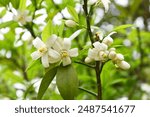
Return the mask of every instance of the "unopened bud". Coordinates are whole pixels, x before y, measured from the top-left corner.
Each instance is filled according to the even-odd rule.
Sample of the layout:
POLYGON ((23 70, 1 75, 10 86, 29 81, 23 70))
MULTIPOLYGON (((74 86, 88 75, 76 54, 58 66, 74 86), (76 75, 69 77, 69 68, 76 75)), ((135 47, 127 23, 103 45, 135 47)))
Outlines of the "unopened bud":
POLYGON ((130 68, 130 64, 125 61, 121 61, 117 63, 117 66, 125 70, 130 68))
POLYGON ((116 55, 116 52, 114 51, 110 51, 109 55, 109 59, 113 59, 111 60, 115 59, 116 55))
POLYGON ((116 55, 116 60, 120 60, 120 61, 124 60, 124 56, 123 55, 119 53, 119 54, 116 55))
POLYGON ((104 38, 102 42, 103 43, 104 43, 109 46, 113 43, 113 39, 109 36, 108 36, 104 38))
POLYGON ((76 22, 72 20, 66 20, 65 22, 66 26, 71 27, 75 27, 76 26, 76 22))
POLYGON ((85 58, 85 63, 89 63, 92 62, 92 59, 88 57, 85 58))

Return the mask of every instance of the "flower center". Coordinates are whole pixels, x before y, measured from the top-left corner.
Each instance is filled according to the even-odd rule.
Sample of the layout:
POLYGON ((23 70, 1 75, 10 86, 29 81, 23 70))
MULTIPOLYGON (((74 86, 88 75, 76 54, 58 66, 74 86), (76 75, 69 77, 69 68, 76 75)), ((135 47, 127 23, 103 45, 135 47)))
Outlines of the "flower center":
POLYGON ((40 53, 44 53, 48 50, 47 49, 46 47, 42 47, 38 49, 40 53))
POLYGON ((62 51, 61 54, 62 58, 67 57, 69 56, 67 51, 62 51))

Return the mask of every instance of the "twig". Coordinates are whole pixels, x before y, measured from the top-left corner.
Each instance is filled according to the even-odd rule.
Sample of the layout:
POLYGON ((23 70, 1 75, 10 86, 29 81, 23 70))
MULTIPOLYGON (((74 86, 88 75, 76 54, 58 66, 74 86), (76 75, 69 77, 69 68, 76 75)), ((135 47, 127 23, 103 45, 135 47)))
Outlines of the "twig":
POLYGON ((96 97, 97 97, 97 94, 84 88, 80 87, 79 88, 79 89, 88 93, 96 97))

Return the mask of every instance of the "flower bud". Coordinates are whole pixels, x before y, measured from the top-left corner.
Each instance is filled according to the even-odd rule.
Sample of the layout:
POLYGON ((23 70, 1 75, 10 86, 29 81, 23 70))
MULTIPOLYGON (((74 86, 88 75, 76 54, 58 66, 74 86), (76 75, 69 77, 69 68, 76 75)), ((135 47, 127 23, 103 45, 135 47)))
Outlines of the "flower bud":
POLYGON ((88 57, 85 58, 85 63, 89 63, 92 62, 92 59, 88 57))
POLYGON ((65 22, 66 26, 71 27, 75 27, 76 26, 76 22, 75 22, 72 20, 66 20, 65 22))
POLYGON ((113 59, 111 60, 115 59, 116 55, 116 52, 114 51, 110 51, 109 56, 108 55, 109 59, 113 59))
POLYGON ((121 61, 117 63, 117 66, 125 70, 130 68, 130 64, 125 61, 121 61))
POLYGON ((119 54, 116 55, 116 60, 120 60, 120 61, 124 60, 124 56, 123 55, 119 53, 119 54))
POLYGON ((109 36, 108 36, 104 38, 102 42, 103 43, 104 43, 109 46, 113 43, 113 39, 109 36))

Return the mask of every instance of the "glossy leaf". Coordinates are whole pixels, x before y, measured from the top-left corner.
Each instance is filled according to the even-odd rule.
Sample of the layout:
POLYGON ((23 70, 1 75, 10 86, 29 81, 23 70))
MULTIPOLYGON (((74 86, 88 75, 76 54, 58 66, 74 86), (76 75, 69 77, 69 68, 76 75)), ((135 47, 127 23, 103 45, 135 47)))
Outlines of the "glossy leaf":
POLYGON ((51 67, 53 68, 49 68, 49 69, 45 74, 41 82, 40 87, 38 93, 37 99, 40 99, 38 100, 42 99, 43 96, 50 84, 54 78, 56 74, 57 70, 57 67, 51 67))
POLYGON ((74 21, 78 22, 79 20, 78 14, 77 13, 75 9, 71 6, 67 6, 67 9, 71 16, 73 17, 74 21))
POLYGON ((78 80, 76 71, 73 67, 72 65, 67 65, 69 66, 60 66, 58 69, 56 77, 56 83, 60 93, 63 98, 63 99, 68 100, 73 100, 77 94, 78 88, 78 80))
POLYGON ((49 20, 42 33, 42 40, 45 41, 49 38, 52 33, 53 35, 53 30, 52 26, 53 28, 52 22, 53 21, 49 20))

